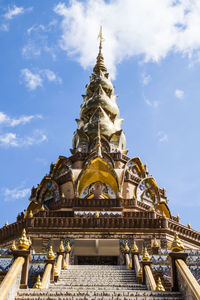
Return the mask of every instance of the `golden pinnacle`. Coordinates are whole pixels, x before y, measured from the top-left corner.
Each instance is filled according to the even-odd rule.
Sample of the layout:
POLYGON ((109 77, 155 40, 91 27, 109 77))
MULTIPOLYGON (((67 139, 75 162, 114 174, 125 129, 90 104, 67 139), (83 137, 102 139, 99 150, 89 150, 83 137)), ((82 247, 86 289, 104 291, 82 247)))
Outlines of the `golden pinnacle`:
POLYGON ((13 251, 17 250, 16 246, 15 241, 13 241, 11 246, 10 249, 12 251, 13 251))
POLYGON ((6 227, 8 227, 8 221, 6 221, 5 226, 6 227))
POLYGON ((56 264, 54 267, 54 275, 57 276, 58 276, 58 270, 56 264))
POLYGON ((98 218, 99 218, 99 214, 96 210, 95 217, 98 218))
POLYGON ((142 261, 150 261, 150 257, 146 247, 145 246, 142 258, 142 261))
POLYGON ((55 254, 54 254, 52 246, 50 246, 49 249, 49 251, 47 255, 47 259, 52 260, 56 259, 55 258, 55 254))
POLYGON ((63 194, 62 192, 61 198, 65 198, 64 192, 63 194))
POLYGON ((17 245, 17 248, 21 250, 28 250, 30 246, 30 242, 26 235, 26 231, 27 230, 23 229, 21 238, 20 239, 17 245))
POLYGON ((180 239, 179 238, 177 233, 175 233, 173 243, 172 241, 171 250, 174 252, 179 252, 184 250, 184 247, 180 239))
POLYGON ((124 251, 128 251, 126 252, 130 251, 130 249, 127 242, 125 242, 124 251))
POLYGON ((30 218, 34 217, 33 216, 32 210, 30 210, 28 216, 30 218))
POLYGON ((71 251, 71 247, 69 241, 67 242, 66 251, 69 252, 71 251))
POLYGON ((163 285, 162 284, 160 277, 158 277, 156 290, 159 291, 165 291, 165 289, 163 285))
POLYGON ((159 244, 156 238, 156 236, 153 241, 153 247, 158 248, 159 246, 159 244))
POLYGON ((190 230, 191 228, 191 224, 189 222, 187 226, 190 230))
POLYGON ((64 252, 65 250, 64 245, 62 240, 60 243, 59 250, 57 251, 61 252, 64 252))
POLYGON ((180 217, 178 213, 177 216, 177 222, 180 222, 180 217))
POLYGON ((40 210, 43 211, 45 211, 45 209, 43 205, 42 205, 40 210))
POLYGON ((134 252, 138 252, 138 248, 136 242, 134 240, 131 251, 134 252))
POLYGON ((40 279, 40 275, 38 275, 36 282, 34 285, 34 288, 37 289, 41 289, 42 288, 42 284, 40 279))

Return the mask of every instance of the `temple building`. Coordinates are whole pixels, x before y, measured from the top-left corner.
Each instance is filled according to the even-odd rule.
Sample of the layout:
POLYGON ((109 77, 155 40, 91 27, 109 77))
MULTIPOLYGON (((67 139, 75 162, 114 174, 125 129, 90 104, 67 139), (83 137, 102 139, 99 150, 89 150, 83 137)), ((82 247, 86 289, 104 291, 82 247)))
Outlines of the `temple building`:
POLYGON ((137 157, 129 158, 126 146, 126 138, 121 126, 122 121, 113 86, 106 68, 102 52, 102 31, 100 31, 99 53, 83 98, 76 130, 73 136, 71 153, 71 157, 59 156, 55 164, 51 162, 49 174, 44 176, 37 188, 33 187, 25 213, 19 213, 14 223, 10 224, 6 223, 0 230, 0 300, 9 299, 17 300, 30 299, 132 299, 138 300, 147 299, 200 299, 200 233, 192 228, 181 224, 179 215, 173 216, 170 210, 165 188, 160 188, 144 163, 137 157))

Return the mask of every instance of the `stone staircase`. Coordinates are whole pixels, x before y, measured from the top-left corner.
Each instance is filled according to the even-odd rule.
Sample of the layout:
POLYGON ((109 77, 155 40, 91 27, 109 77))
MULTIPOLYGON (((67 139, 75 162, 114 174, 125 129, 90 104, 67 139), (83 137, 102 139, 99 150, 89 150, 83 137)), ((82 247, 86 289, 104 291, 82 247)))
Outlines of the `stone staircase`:
POLYGON ((170 299, 177 300, 182 300, 181 293, 163 292, 154 292, 148 291, 146 286, 137 283, 136 278, 135 271, 126 269, 124 266, 88 265, 73 265, 67 270, 63 270, 60 275, 59 280, 57 283, 50 284, 48 289, 39 290, 33 289, 20 290, 17 295, 16 300, 64 300, 117 300, 115 299, 124 300, 157 300, 161 299, 166 300, 170 299))

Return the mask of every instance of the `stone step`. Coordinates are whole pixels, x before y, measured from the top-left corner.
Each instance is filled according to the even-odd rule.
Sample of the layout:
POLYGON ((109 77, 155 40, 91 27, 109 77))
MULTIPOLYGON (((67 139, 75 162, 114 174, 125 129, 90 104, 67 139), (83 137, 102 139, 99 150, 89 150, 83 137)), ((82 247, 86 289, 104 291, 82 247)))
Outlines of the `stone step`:
POLYGON ((68 291, 67 292, 63 291, 51 291, 49 289, 40 291, 36 290, 32 290, 31 292, 27 290, 20 290, 15 300, 72 300, 127 300, 157 300, 161 299, 166 300, 183 300, 183 299, 180 293, 170 292, 162 292, 140 291, 115 291, 117 290, 109 291, 96 291, 88 292, 80 290, 76 292, 68 291))
POLYGON ((123 266, 71 266, 66 270, 62 270, 58 282, 50 284, 48 289, 40 290, 33 289, 19 290, 15 300, 155 300, 183 300, 180 293, 163 292, 149 291, 145 285, 137 283, 134 270, 127 269, 123 266))

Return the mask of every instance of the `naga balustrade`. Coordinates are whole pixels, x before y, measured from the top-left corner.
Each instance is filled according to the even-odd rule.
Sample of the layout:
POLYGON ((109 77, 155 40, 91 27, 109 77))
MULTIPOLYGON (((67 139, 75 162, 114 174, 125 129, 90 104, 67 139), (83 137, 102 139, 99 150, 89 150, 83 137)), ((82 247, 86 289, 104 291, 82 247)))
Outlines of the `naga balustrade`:
POLYGON ((177 252, 170 252, 169 255, 171 262, 172 282, 173 287, 172 288, 173 291, 178 291, 180 290, 184 295, 185 299, 190 300, 200 300, 200 286, 195 278, 191 272, 185 261, 188 255, 187 253, 177 252))

